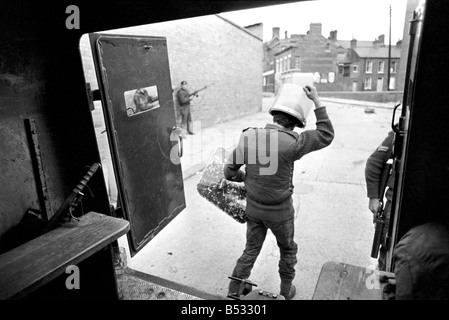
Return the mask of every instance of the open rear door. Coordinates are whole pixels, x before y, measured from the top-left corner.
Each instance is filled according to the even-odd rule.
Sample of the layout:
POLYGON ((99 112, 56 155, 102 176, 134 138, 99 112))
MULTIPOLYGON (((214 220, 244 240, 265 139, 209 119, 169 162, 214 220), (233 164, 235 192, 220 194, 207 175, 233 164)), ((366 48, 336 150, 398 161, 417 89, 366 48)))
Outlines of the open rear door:
MULTIPOLYGON (((404 198, 406 194, 405 189, 413 189, 416 183, 406 183, 406 167, 412 167, 414 161, 408 162, 411 144, 410 137, 412 122, 413 115, 414 99, 416 92, 417 70, 422 42, 422 31, 424 19, 425 1, 420 1, 418 7, 413 11, 413 15, 409 21, 409 45, 407 57, 406 72, 402 107, 401 114, 397 123, 396 118, 397 105, 393 111, 392 120, 392 128, 395 132, 394 157, 395 176, 390 221, 387 238, 388 251, 387 258, 387 271, 394 272, 394 248, 404 234, 413 224, 416 219, 410 216, 414 210, 404 210, 403 204, 412 203, 404 198)), ((422 132, 422 127, 417 126, 418 130, 422 132)))
POLYGON ((106 126, 119 195, 119 200, 124 216, 130 223, 128 238, 132 257, 175 217, 185 208, 185 199, 180 157, 182 153, 182 139, 177 134, 166 38, 162 37, 129 36, 94 33, 89 35, 93 53, 105 119, 106 126))

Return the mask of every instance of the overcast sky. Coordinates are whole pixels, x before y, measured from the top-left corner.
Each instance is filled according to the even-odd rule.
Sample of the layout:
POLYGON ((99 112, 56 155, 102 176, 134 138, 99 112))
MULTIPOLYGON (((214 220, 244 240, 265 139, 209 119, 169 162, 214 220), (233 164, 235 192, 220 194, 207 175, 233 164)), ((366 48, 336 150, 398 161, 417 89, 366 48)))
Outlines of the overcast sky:
POLYGON ((374 41, 380 34, 385 34, 385 44, 388 44, 389 36, 389 13, 391 4, 391 31, 392 45, 403 37, 407 0, 312 0, 287 4, 223 13, 219 14, 241 26, 246 26, 258 23, 263 23, 264 29, 264 41, 270 40, 272 36, 272 27, 279 27, 281 39, 288 31, 288 37, 292 34, 306 34, 309 29, 310 23, 322 22, 322 35, 327 38, 332 30, 337 30, 337 40, 348 40, 352 39, 374 41))

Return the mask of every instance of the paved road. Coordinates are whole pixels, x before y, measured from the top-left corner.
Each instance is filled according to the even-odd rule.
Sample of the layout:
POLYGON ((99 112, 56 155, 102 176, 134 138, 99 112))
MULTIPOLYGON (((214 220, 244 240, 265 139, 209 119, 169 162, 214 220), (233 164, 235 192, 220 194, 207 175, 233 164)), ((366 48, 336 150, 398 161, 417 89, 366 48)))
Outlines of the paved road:
MULTIPOLYGON (((368 210, 364 178, 364 168, 367 157, 377 147, 389 130, 392 104, 380 105, 343 101, 336 103, 329 99, 323 99, 337 134, 332 144, 327 148, 308 155, 295 164, 294 179, 295 190, 294 199, 296 210, 295 224, 296 228, 295 239, 299 246, 297 272, 294 283, 297 287, 296 300, 311 299, 323 264, 328 261, 337 261, 372 268, 376 263, 369 257, 373 232, 372 216, 368 210), (365 112, 369 106, 375 112, 365 112)), ((263 126, 272 120, 267 111, 273 99, 265 98, 262 112, 217 125, 213 128, 207 128, 185 140, 185 155, 182 160, 187 208, 179 215, 132 259, 128 257, 128 267, 215 295, 226 296, 229 276, 245 245, 245 226, 236 222, 199 196, 195 186, 200 178, 200 170, 219 145, 229 149, 235 144, 242 129, 249 126, 263 126)), ((250 278, 261 289, 278 293, 280 280, 277 272, 279 253, 273 234, 269 234, 250 278)), ((315 118, 312 111, 308 120, 308 128, 314 128, 315 118)), ((118 242, 127 248, 124 236, 118 242)))

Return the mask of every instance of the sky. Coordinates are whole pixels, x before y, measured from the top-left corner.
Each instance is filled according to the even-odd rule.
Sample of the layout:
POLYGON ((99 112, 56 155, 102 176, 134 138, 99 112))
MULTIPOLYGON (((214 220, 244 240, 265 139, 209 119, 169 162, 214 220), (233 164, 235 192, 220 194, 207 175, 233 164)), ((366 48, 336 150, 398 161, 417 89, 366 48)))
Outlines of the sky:
POLYGON ((247 26, 263 22, 264 34, 264 41, 269 41, 272 37, 272 27, 279 27, 281 39, 285 36, 286 30, 289 38, 291 34, 306 34, 310 27, 310 23, 322 23, 322 35, 327 38, 332 30, 337 30, 337 40, 349 40, 353 39, 373 41, 381 34, 385 34, 385 45, 389 42, 390 4, 391 6, 391 33, 392 45, 403 38, 407 0, 313 0, 251 9, 220 13, 225 18, 241 26, 247 26))

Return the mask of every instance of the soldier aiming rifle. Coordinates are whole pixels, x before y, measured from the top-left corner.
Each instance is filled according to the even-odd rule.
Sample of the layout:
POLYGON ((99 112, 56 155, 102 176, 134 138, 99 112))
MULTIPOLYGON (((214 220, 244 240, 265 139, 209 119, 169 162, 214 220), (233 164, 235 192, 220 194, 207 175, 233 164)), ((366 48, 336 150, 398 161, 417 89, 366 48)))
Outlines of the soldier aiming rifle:
POLYGON ((182 81, 180 90, 177 93, 177 97, 179 102, 180 108, 180 112, 182 117, 181 121, 181 125, 180 125, 182 129, 187 130, 188 134, 192 135, 194 134, 192 126, 192 120, 190 108, 190 102, 195 96, 197 97, 199 92, 213 85, 214 83, 201 88, 197 90, 192 93, 189 92, 187 86, 187 81, 182 81))

